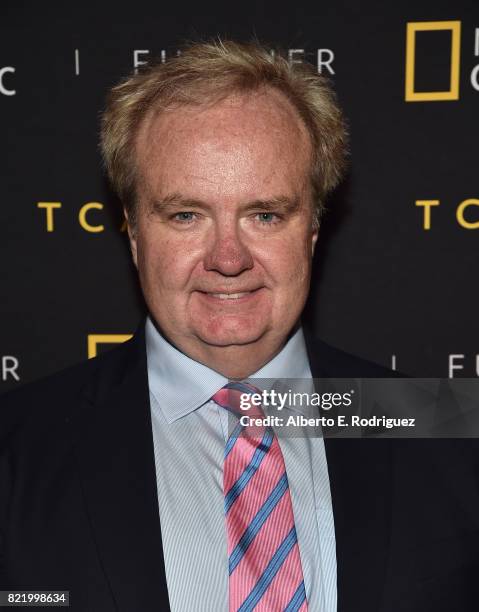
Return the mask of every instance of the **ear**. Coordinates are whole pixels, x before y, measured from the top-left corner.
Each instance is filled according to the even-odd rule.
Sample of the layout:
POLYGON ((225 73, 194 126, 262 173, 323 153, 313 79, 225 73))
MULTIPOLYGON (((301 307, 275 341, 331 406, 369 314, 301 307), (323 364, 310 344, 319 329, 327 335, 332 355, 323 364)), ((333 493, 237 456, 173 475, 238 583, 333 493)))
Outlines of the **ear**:
POLYGON ((123 210, 127 225, 127 228, 130 246, 131 251, 133 260, 135 267, 138 267, 137 260, 137 246, 136 227, 132 225, 129 215, 125 207, 123 210))

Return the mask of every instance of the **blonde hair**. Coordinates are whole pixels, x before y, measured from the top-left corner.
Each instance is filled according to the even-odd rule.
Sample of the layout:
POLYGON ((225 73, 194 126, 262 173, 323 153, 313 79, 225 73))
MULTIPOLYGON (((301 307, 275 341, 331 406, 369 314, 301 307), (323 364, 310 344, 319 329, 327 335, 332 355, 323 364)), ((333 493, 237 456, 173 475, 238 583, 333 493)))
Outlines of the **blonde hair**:
POLYGON ((233 93, 255 91, 263 87, 273 88, 281 92, 290 102, 307 127, 313 146, 311 177, 317 220, 323 211, 325 197, 338 183, 345 167, 346 145, 346 132, 343 118, 328 80, 316 72, 312 65, 301 63, 289 63, 280 53, 270 53, 258 43, 241 43, 230 41, 190 43, 176 56, 163 63, 154 63, 112 88, 108 95, 106 108, 102 116, 101 137, 101 149, 105 167, 113 187, 125 206, 130 222, 133 226, 136 218, 136 172, 134 151, 136 137, 140 124, 150 110, 160 111, 172 107, 213 104, 233 93))

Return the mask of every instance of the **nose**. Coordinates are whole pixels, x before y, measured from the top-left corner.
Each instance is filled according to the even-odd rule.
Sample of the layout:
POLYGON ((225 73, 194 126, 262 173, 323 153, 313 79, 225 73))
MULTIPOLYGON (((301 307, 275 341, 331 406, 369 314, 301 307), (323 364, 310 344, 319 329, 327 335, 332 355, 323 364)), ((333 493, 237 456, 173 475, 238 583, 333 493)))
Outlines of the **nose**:
POLYGON ((225 276, 236 276, 240 274, 244 271, 252 268, 254 264, 253 258, 247 246, 241 239, 236 228, 216 228, 213 240, 204 260, 204 268, 208 271, 215 271, 225 276))

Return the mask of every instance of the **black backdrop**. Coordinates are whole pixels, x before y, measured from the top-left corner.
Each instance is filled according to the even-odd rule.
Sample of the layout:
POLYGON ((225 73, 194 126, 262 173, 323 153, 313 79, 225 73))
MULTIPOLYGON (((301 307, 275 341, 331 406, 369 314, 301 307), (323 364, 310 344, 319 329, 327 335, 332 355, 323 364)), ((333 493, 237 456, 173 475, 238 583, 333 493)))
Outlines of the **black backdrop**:
POLYGON ((87 358, 90 336, 90 352, 107 350, 112 343, 135 330, 143 310, 115 198, 110 194, 101 170, 98 149, 98 117, 107 88, 149 56, 174 53, 181 40, 219 35, 245 39, 255 36, 270 45, 291 49, 292 62, 306 57, 331 77, 350 124, 352 157, 348 178, 332 199, 320 235, 311 297, 306 315, 318 336, 341 348, 377 362, 417 376, 479 376, 478 299, 479 184, 478 180, 479 84, 479 1, 404 0, 398 3, 369 0, 349 3, 319 0, 249 9, 243 4, 232 5, 227 15, 199 6, 139 0, 129 3, 110 0, 91 5, 69 6, 17 1, 2 4, 0 49, 1 197, 0 391, 20 385, 87 358), (431 211, 430 229, 425 229, 425 210, 431 211), (410 68, 409 92, 406 96, 406 63, 410 68), (52 232, 47 227, 48 209, 53 216, 52 232), (426 207, 417 201, 440 202, 426 207))

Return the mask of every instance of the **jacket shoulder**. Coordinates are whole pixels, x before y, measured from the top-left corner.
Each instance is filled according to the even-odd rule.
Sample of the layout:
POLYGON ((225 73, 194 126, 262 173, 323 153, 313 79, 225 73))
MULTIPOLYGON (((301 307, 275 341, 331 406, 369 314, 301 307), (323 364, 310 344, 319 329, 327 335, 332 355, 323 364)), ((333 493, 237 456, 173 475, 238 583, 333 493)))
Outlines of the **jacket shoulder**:
POLYGON ((404 376, 399 373, 390 369, 346 352, 323 341, 315 337, 309 332, 305 331, 305 338, 313 376, 315 378, 326 377, 349 378, 394 378, 404 376))
POLYGON ((52 423, 67 418, 71 407, 78 402, 84 390, 90 388, 107 389, 119 384, 128 369, 133 353, 137 352, 139 341, 137 337, 101 355, 65 369, 59 372, 5 393, 0 396, 0 447, 11 434, 19 427, 38 428, 43 431, 52 423))

